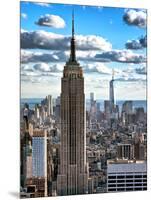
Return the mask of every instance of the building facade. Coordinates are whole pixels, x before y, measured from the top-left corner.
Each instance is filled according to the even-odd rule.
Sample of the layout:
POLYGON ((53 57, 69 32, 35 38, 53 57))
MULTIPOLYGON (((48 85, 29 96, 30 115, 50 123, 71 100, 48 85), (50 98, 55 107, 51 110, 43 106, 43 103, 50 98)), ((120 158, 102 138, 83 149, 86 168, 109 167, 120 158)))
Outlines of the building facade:
POLYGON ((136 191, 147 190, 147 168, 146 161, 127 160, 118 160, 116 161, 108 161, 107 168, 107 192, 115 192, 132 191, 136 191))
POLYGON ((47 107, 47 111, 49 116, 52 115, 53 115, 53 109, 52 96, 50 95, 48 95, 48 102, 46 103, 48 103, 47 107))
POLYGON ((39 129, 35 129, 33 133, 32 142, 32 180, 32 184, 35 185, 36 185, 37 191, 37 196, 47 196, 47 132, 44 130, 39 129))
POLYGON ((117 143, 117 158, 120 159, 130 159, 128 160, 134 159, 134 145, 130 144, 123 144, 119 143, 118 145, 117 143))

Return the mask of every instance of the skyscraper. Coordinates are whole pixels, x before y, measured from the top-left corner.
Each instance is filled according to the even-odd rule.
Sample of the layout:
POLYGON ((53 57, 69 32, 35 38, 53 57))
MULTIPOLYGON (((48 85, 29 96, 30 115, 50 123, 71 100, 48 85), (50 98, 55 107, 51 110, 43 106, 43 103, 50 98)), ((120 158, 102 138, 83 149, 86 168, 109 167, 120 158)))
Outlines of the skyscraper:
POLYGON ((131 101, 125 101, 122 106, 122 112, 125 112, 127 114, 132 114, 133 110, 133 102, 131 101))
POLYGON ((133 102, 131 101, 125 101, 122 106, 122 113, 121 114, 123 125, 128 125, 130 123, 133 113, 133 102))
POLYGON ((90 93, 90 106, 92 107, 93 106, 94 98, 94 93, 90 93))
POLYGON ((109 93, 110 103, 110 112, 113 113, 114 111, 114 72, 113 70, 112 79, 110 82, 110 89, 109 93))
POLYGON ((108 120, 110 119, 110 101, 109 100, 105 100, 104 103, 104 107, 105 119, 108 120))
POLYGON ((114 71, 113 69, 112 76, 112 80, 110 81, 109 88, 109 94, 110 110, 110 120, 109 120, 111 128, 116 129, 118 125, 119 113, 119 109, 118 105, 115 104, 114 93, 114 80, 115 82, 114 77, 114 71))
POLYGON ((60 166, 59 173, 57 179, 57 195, 62 195, 83 194, 87 192, 88 183, 87 185, 88 177, 86 159, 86 145, 85 122, 85 103, 84 84, 84 80, 83 73, 82 69, 76 59, 75 45, 74 26, 74 12, 72 15, 72 31, 70 57, 65 66, 63 71, 63 75, 61 85, 61 138, 60 161, 60 166))
POLYGON ((47 111, 49 116, 53 114, 53 110, 52 97, 51 95, 48 95, 48 100, 47 105, 48 103, 47 107, 47 111))

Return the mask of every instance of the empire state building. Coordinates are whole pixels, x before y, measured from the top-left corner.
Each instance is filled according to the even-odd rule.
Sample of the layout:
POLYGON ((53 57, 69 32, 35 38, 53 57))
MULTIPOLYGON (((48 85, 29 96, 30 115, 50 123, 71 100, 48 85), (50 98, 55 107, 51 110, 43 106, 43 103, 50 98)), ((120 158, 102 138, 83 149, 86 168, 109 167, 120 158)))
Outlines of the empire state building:
POLYGON ((84 82, 83 71, 76 59, 75 37, 74 34, 74 12, 72 15, 72 33, 71 42, 70 57, 65 66, 64 65, 63 76, 61 80, 61 136, 60 159, 60 164, 59 171, 57 179, 57 195, 64 195, 83 194, 87 193, 88 185, 87 181, 88 181, 88 169, 86 161, 86 144, 85 121, 85 101, 84 86, 84 82))

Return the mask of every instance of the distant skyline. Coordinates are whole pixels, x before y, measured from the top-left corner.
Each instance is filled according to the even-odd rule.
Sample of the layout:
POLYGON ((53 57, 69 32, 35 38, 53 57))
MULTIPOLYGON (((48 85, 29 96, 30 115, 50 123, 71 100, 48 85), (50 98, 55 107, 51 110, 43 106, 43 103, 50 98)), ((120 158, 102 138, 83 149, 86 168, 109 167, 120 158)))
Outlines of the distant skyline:
POLYGON ((85 90, 86 98, 89 98, 90 92, 94 92, 96 99, 109 99, 109 82, 112 77, 112 69, 115 69, 115 98, 126 100, 146 99, 146 45, 146 11, 138 9, 111 8, 99 7, 56 4, 49 4, 25 2, 21 2, 21 98, 42 98, 49 94, 51 94, 54 98, 60 95, 61 89, 61 83, 62 71, 65 64, 69 57, 69 44, 71 33, 71 16, 72 10, 74 7, 75 17, 75 29, 77 49, 76 52, 78 60, 84 71, 85 85, 85 90))

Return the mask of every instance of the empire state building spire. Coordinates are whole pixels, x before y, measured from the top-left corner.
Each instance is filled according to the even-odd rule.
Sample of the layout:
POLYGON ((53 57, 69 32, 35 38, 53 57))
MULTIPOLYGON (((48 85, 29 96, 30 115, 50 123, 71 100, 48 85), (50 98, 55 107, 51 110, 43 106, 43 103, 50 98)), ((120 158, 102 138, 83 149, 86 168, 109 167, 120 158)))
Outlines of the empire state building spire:
POLYGON ((74 30, 74 11, 72 11, 72 35, 71 40, 70 53, 70 57, 69 62, 72 62, 75 63, 73 62, 77 63, 76 59, 75 46, 75 38, 74 33, 75 35, 74 30))
POLYGON ((72 38, 74 38, 74 9, 72 12, 72 38))

